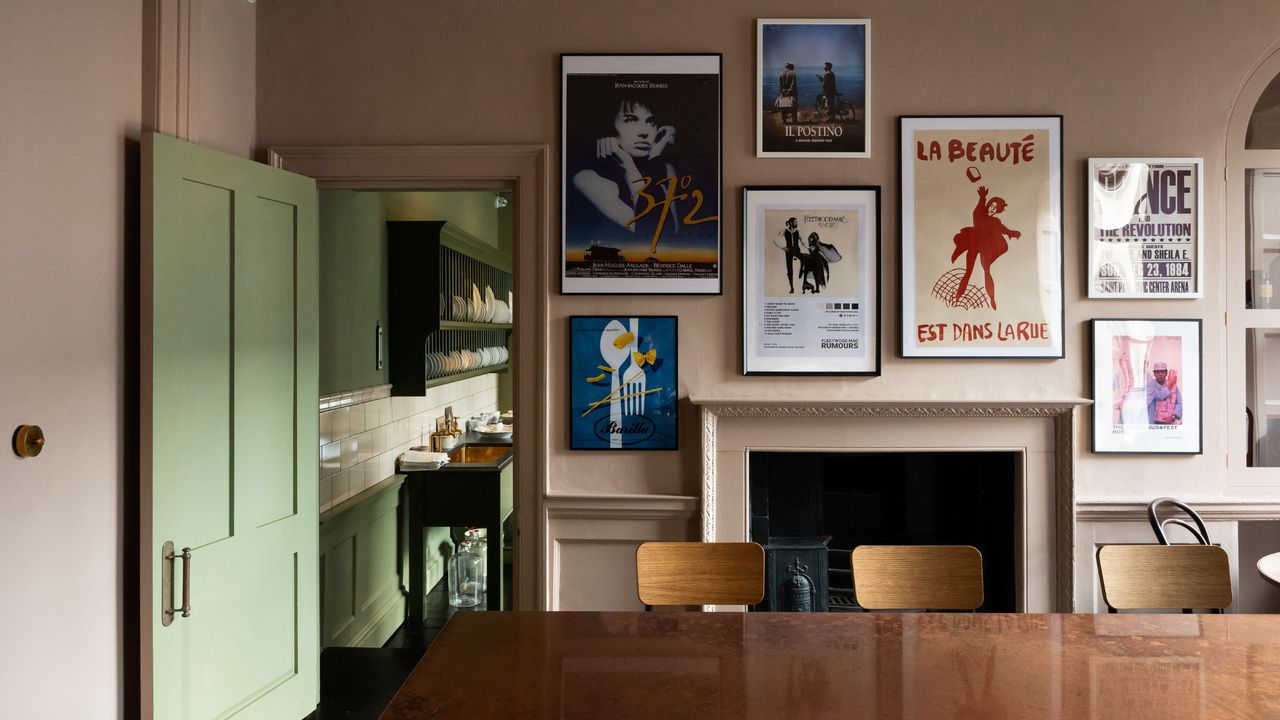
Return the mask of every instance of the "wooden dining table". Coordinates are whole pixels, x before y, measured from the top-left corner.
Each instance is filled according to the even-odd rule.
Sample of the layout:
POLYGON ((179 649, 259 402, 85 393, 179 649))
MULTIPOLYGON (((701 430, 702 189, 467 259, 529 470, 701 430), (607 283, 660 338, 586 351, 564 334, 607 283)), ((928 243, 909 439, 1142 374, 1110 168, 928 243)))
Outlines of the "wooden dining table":
POLYGON ((819 613, 660 612, 481 612, 455 615, 384 711, 383 720, 449 719, 648 720, 663 718, 797 720, 884 718, 919 720, 1222 720, 1280 718, 1280 617, 1263 615, 819 613))

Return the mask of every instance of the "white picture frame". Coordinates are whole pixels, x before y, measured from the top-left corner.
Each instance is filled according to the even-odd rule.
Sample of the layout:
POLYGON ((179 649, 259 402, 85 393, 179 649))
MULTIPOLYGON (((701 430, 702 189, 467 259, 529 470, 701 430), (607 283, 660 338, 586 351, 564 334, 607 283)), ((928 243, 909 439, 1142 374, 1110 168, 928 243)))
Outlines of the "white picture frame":
POLYGON ((1177 157, 1089 158, 1087 167, 1088 203, 1088 238, 1087 294, 1090 299, 1173 299, 1202 297, 1204 276, 1203 247, 1203 158, 1177 157))
POLYGON ((1162 454, 1201 454, 1203 450, 1203 370, 1202 321, 1198 319, 1095 319, 1090 322, 1092 340, 1091 371, 1093 393, 1092 418, 1092 452, 1097 453, 1162 454))

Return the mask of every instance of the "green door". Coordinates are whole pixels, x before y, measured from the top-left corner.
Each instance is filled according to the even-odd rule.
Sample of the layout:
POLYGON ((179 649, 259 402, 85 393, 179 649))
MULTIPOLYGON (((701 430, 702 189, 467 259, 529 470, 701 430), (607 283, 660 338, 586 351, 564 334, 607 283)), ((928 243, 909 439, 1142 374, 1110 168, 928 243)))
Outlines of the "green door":
POLYGON ((152 133, 144 139, 141 274, 141 414, 142 694, 145 716, 161 720, 218 718, 296 720, 313 711, 318 701, 318 476, 317 211, 314 180, 152 133), (166 543, 172 543, 176 557, 165 558, 166 543), (179 611, 165 613, 171 598, 179 611))

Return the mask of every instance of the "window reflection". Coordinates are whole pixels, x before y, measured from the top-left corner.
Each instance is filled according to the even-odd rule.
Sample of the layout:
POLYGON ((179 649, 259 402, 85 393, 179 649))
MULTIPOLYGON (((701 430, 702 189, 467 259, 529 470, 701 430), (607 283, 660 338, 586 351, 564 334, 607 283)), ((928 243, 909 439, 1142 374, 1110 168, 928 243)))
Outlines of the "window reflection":
POLYGON ((1246 133, 1245 149, 1280 149, 1280 76, 1276 76, 1260 97, 1253 110, 1246 133))
POLYGON ((1246 173, 1245 220, 1247 262, 1246 293, 1246 307, 1263 309, 1280 307, 1280 298, 1276 297, 1274 283, 1280 283, 1280 169, 1252 169, 1246 173))
POLYGON ((1280 467, 1280 328, 1255 328, 1246 330, 1246 384, 1249 440, 1248 463, 1249 467, 1280 467))

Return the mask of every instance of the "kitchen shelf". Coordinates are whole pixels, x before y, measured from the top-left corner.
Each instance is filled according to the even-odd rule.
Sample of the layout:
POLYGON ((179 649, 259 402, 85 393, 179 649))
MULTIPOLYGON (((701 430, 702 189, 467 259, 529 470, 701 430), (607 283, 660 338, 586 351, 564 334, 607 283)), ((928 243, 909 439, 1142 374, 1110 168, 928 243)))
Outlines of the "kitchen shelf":
POLYGON ((508 299, 512 288, 511 260, 492 246, 442 221, 390 221, 386 223, 388 242, 388 373, 393 396, 421 396, 427 388, 506 369, 506 365, 489 367, 427 379, 426 353, 498 347, 508 348, 512 325, 508 323, 471 322, 445 319, 455 296, 469 298, 489 287, 496 298, 508 299))
POLYGON ((487 323, 441 320, 438 325, 440 330, 479 330, 483 331, 498 330, 511 330, 513 326, 509 323, 487 323))
POLYGON ((425 380, 424 387, 433 387, 450 383, 469 378, 497 372, 503 372, 509 369, 509 364, 504 364, 475 369, 458 373, 453 373, 425 380))

